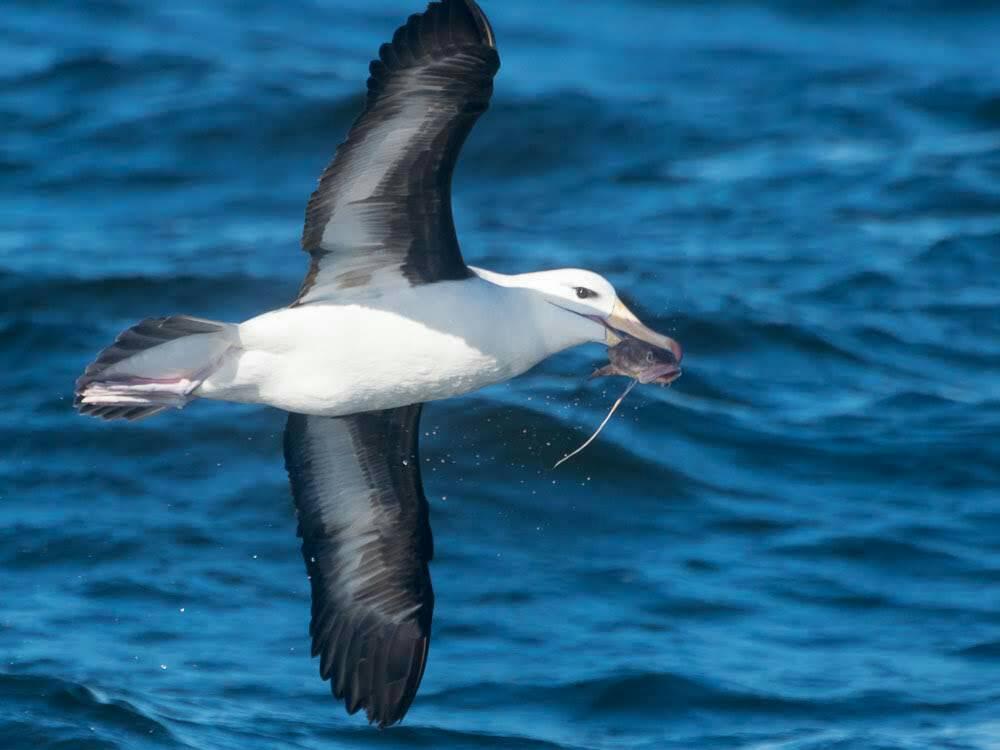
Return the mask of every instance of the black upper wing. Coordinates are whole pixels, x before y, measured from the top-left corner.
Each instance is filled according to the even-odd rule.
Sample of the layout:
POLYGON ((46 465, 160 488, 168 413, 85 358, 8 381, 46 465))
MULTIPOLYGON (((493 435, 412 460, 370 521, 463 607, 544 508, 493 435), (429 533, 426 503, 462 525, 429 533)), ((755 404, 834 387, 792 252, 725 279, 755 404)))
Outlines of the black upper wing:
POLYGON ((311 266, 296 304, 377 293, 397 287, 469 277, 456 237, 451 208, 451 180, 458 154, 473 125, 489 105, 499 61, 492 30, 485 15, 473 0, 445 0, 431 3, 425 13, 412 16, 380 50, 379 59, 372 62, 365 109, 321 177, 307 207, 301 246, 312 255, 311 266))
POLYGON ((285 435, 285 457, 297 513, 304 557, 312 588, 312 653, 321 657, 320 672, 352 714, 363 707, 370 721, 383 727, 401 721, 413 700, 422 677, 428 653, 434 598, 428 568, 433 551, 427 504, 422 487, 418 457, 418 430, 421 405, 338 418, 289 415, 285 435))

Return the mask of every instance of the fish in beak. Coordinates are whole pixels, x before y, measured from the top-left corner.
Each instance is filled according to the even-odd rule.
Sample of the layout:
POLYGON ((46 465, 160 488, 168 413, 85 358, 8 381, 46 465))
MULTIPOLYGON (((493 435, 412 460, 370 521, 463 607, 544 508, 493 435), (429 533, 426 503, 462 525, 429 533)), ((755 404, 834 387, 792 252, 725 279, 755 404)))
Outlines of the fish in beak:
MULTIPOLYGON (((683 357, 683 349, 679 342, 667 336, 660 334, 645 326, 625 304, 617 300, 610 314, 603 320, 606 330, 605 339, 608 346, 612 350, 631 339, 642 342, 653 349, 641 352, 650 358, 650 363, 662 368, 664 372, 657 376, 647 373, 643 378, 643 382, 660 382, 660 375, 674 379, 680 375, 680 364, 683 357)), ((641 351, 642 347, 630 345, 623 350, 631 356, 641 351)))
POLYGON ((553 468, 557 468, 587 448, 599 435, 626 397, 636 385, 653 383, 667 386, 682 375, 680 364, 684 352, 680 344, 672 338, 659 334, 646 326, 618 299, 608 317, 586 316, 603 323, 605 330, 605 340, 608 346, 609 364, 593 372, 591 378, 619 375, 629 377, 631 381, 612 407, 602 423, 586 442, 557 462, 553 468))

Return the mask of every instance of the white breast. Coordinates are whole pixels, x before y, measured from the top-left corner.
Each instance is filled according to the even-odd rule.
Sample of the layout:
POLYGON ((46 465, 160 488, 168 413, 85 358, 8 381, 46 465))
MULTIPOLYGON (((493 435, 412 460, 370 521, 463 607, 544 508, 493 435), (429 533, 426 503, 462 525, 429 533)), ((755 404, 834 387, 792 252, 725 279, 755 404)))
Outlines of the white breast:
POLYGON ((346 305, 314 304, 270 312, 240 325, 241 350, 204 383, 196 394, 203 397, 272 405, 287 411, 314 415, 337 416, 451 397, 509 379, 529 369, 554 351, 580 342, 578 335, 553 337, 549 305, 532 303, 530 291, 500 287, 479 278, 394 290, 390 297, 346 305))

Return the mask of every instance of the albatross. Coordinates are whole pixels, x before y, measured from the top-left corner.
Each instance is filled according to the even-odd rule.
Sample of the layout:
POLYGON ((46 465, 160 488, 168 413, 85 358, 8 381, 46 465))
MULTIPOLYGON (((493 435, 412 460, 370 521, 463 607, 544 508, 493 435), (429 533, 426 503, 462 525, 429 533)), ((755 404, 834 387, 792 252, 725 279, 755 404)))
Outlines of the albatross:
POLYGON ((108 420, 139 420, 199 398, 266 405, 287 411, 284 452, 312 596, 311 638, 320 673, 351 714, 364 709, 370 722, 384 728, 403 719, 417 692, 428 659, 434 598, 429 572, 433 543, 418 454, 419 419, 424 402, 458 396, 518 376, 554 353, 590 342, 614 346, 631 336, 668 353, 676 366, 667 378, 679 376, 682 351, 677 342, 648 328, 624 305, 609 282, 592 271, 565 268, 510 276, 465 264, 456 236, 450 194, 454 167, 464 141, 489 103, 500 62, 493 29, 474 0, 443 0, 410 17, 371 63, 365 107, 322 175, 307 205, 301 244, 311 261, 299 294, 290 305, 236 324, 181 315, 146 319, 120 334, 86 369, 76 384, 74 403, 79 412, 108 420))

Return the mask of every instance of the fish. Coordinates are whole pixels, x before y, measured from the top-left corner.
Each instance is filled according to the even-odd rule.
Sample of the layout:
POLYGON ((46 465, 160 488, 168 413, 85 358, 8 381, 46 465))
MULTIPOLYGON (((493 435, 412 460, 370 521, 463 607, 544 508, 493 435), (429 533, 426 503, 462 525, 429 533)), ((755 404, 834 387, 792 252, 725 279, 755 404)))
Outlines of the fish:
POLYGON ((624 376, 636 380, 640 384, 651 384, 668 385, 678 379, 682 373, 679 359, 673 351, 657 347, 639 339, 627 336, 616 345, 608 349, 609 364, 602 367, 592 373, 589 379, 611 376, 624 376))
POLYGON ((629 336, 624 336, 620 342, 608 349, 609 363, 593 372, 589 379, 612 376, 624 376, 632 379, 625 390, 615 402, 605 418, 588 440, 575 450, 558 461, 552 468, 557 468, 586 449, 601 433, 621 404, 637 384, 657 384, 664 386, 671 384, 681 376, 680 358, 682 353, 659 347, 629 336))

